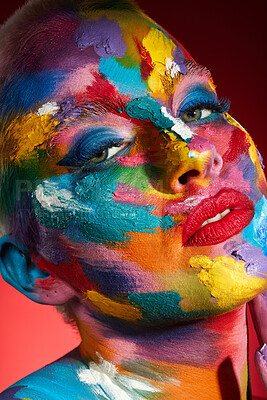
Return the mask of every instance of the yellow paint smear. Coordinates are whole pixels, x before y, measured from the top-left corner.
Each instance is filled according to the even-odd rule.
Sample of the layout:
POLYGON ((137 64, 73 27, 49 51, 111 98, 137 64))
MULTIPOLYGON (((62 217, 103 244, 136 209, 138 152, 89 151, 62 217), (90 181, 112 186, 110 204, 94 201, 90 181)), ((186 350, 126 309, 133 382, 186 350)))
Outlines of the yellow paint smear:
POLYGON ((233 117, 232 118, 230 114, 226 113, 224 114, 228 123, 240 129, 247 134, 247 132, 233 117))
POLYGON ((176 84, 177 84, 180 77, 179 72, 175 78, 174 78, 167 72, 166 67, 166 63, 167 59, 174 60, 172 55, 175 50, 176 46, 173 41, 169 38, 160 30, 155 28, 151 28, 148 33, 144 38, 142 44, 149 52, 153 62, 154 68, 150 75, 148 79, 148 85, 154 96, 160 96, 164 100, 166 100, 166 94, 170 95, 173 91, 176 84))
MULTIPOLYGON (((176 136, 173 132, 166 130, 165 129, 162 133, 162 135, 166 140, 171 141, 176 141, 177 139, 177 134, 176 136)), ((186 144, 185 141, 184 143, 186 144)))
POLYGON ((13 154, 9 154, 9 158, 13 161, 17 161, 22 158, 26 158, 37 148, 45 147, 47 140, 51 138, 55 133, 55 129, 58 124, 50 115, 40 115, 42 116, 32 113, 26 115, 19 119, 14 120, 11 124, 7 133, 7 140, 14 144, 11 148, 13 154))
POLYGON ((246 302, 267 288, 267 279, 249 275, 245 272, 245 262, 237 261, 230 257, 216 257, 212 260, 206 256, 190 257, 190 263, 191 267, 200 269, 198 276, 199 281, 208 288, 212 296, 218 300, 217 306, 228 309, 231 308, 236 307, 246 302))
POLYGON ((215 85, 212 77, 210 77, 208 81, 208 83, 210 90, 215 92, 216 90, 216 85, 215 85))
POLYGON ((201 153, 201 154, 194 150, 196 157, 190 159, 188 155, 190 150, 187 143, 181 140, 176 138, 177 139, 172 141, 168 143, 167 150, 166 159, 174 165, 176 166, 181 164, 183 161, 187 164, 186 168, 190 169, 193 168, 199 168, 198 170, 203 171, 209 158, 210 152, 208 151, 201 153))
POLYGON ((142 316, 140 311, 136 309, 136 308, 129 304, 120 303, 110 299, 103 295, 95 291, 87 291, 85 294, 86 300, 90 300, 93 304, 95 306, 101 311, 101 313, 105 314, 109 316, 118 318, 129 321, 136 321, 137 319, 141 319, 142 316))

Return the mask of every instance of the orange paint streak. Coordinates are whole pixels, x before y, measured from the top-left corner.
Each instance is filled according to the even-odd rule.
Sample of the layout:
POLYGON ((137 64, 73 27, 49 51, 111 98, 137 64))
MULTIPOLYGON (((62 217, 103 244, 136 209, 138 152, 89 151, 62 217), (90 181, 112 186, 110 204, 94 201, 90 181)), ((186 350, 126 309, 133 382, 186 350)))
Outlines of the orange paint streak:
MULTIPOLYGON (((143 268, 150 271, 156 272, 168 270, 168 272, 175 271, 179 268, 181 270, 189 268, 189 259, 194 255, 199 255, 199 249, 194 247, 186 248, 182 247, 181 238, 182 225, 171 229, 164 233, 159 227, 158 231, 153 234, 149 233, 131 232, 131 240, 127 245, 120 248, 116 248, 117 251, 122 254, 122 258, 126 260, 131 260, 138 263, 143 268)), ((211 252, 211 248, 208 246, 202 249, 202 255, 210 256, 211 252)))

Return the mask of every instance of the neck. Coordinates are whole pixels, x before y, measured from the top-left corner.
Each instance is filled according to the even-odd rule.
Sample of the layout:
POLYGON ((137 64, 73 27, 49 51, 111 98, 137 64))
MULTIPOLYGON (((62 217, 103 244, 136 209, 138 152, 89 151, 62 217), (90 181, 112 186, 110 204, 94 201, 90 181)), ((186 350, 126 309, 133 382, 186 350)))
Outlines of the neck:
POLYGON ((174 327, 162 328, 149 328, 138 330, 108 325, 88 314, 88 309, 80 305, 75 311, 77 324, 79 329, 82 341, 80 347, 81 355, 91 367, 100 369, 104 375, 108 375, 114 385, 118 385, 130 399, 144 399, 153 397, 153 393, 157 394, 156 398, 170 400, 197 399, 246 399, 247 379, 247 340, 245 306, 223 315, 174 327))

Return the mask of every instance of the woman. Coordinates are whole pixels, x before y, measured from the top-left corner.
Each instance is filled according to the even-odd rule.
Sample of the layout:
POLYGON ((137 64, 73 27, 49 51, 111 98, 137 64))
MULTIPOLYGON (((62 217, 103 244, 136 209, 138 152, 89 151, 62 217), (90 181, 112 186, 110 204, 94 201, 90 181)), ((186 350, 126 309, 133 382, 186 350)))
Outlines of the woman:
MULTIPOLYGON (((229 102, 218 100, 210 72, 197 64, 185 50, 130 2, 107 3, 102 1, 83 3, 31 3, 2 29, 3 37, 1 74, 3 78, 2 97, 3 142, 2 147, 2 221, 6 234, 1 241, 2 276, 11 284, 34 301, 46 304, 64 305, 66 313, 75 320, 82 338, 80 349, 19 382, 2 396, 9 396, 16 392, 16 398, 66 398, 68 393, 85 398, 215 398, 247 398, 245 303, 259 295, 254 302, 255 317, 262 320, 266 286, 266 236, 266 184, 256 149, 247 133, 228 113, 229 102)), ((264 341, 265 329, 259 328, 264 341)))

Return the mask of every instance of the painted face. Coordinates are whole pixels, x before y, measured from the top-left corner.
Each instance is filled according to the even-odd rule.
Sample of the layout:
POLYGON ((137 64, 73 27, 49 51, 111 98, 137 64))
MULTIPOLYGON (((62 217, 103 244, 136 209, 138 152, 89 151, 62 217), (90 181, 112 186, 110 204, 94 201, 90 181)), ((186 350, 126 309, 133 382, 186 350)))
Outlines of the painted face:
MULTIPOLYGON (((18 167, 31 182, 31 224, 36 227, 34 260, 40 268, 68 282, 84 299, 93 312, 141 324, 161 324, 204 317, 224 313, 246 302, 267 288, 266 277, 267 252, 266 241, 267 214, 266 183, 257 151, 249 135, 228 113, 228 103, 218 99, 209 71, 195 63, 184 49, 151 21, 141 16, 111 12, 81 22, 66 16, 48 22, 65 34, 64 38, 55 36, 38 60, 38 71, 36 61, 24 56, 26 72, 11 94, 16 107, 25 110, 10 124, 11 137, 19 139, 19 146, 12 155, 12 168, 18 167), (19 103, 23 93, 23 106, 19 103)), ((28 229, 22 228, 21 240, 30 242, 28 229)))

